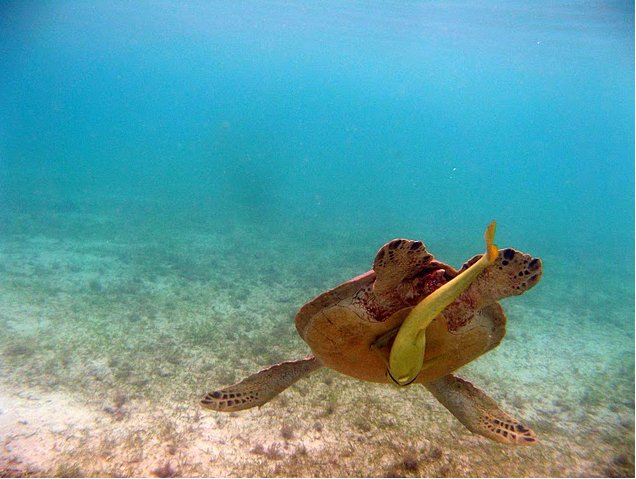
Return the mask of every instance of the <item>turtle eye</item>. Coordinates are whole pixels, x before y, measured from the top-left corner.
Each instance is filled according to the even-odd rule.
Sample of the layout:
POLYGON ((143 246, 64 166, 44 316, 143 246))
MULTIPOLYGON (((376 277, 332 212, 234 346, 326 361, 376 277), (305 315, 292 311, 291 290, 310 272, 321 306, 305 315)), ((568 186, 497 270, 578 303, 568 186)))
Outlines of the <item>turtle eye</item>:
POLYGON ((508 248, 503 251, 503 255, 504 259, 509 261, 513 259, 515 255, 515 250, 511 249, 513 248, 508 248))

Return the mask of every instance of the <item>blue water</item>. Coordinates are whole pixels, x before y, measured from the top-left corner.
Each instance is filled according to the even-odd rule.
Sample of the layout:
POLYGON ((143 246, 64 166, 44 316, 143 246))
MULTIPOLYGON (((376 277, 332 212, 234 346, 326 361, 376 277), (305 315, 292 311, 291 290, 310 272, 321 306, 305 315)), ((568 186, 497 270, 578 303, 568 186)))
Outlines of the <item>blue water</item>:
POLYGON ((97 198, 168 198, 170 203, 201 204, 233 211, 258 207, 267 213, 352 221, 364 225, 386 220, 436 230, 483 224, 493 216, 506 223, 511 241, 522 238, 575 255, 602 242, 605 254, 633 265, 633 10, 628 2, 578 2, 519 4, 465 2, 460 4, 400 2, 381 5, 327 2, 316 5, 288 2, 123 4, 66 2, 37 5, 19 2, 2 4, 1 137, 3 202, 20 209, 44 197, 81 203, 97 198))
POLYGON ((626 366, 633 366, 634 204, 634 5, 623 1, 457 2, 306 2, 281 0, 236 2, 1 2, 0 7, 0 239, 8 255, 31 237, 95 242, 95 255, 108 242, 178 241, 180 234, 223 235, 236 229, 254 234, 235 264, 244 264, 296 241, 284 256, 292 265, 311 260, 302 243, 314 251, 336 249, 345 259, 303 283, 314 294, 368 268, 375 249, 396 236, 424 240, 433 252, 456 266, 481 249, 481 231, 492 218, 498 219, 498 243, 517 247, 544 259, 543 293, 522 303, 560 311, 586 309, 585 317, 602 327, 607 318, 625 330, 626 366))

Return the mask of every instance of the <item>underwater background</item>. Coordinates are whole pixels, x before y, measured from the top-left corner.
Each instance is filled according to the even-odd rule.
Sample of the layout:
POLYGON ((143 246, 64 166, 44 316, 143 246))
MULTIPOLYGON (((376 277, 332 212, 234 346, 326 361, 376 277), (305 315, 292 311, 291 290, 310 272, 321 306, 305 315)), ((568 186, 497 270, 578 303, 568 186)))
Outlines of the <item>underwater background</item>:
POLYGON ((253 1, 239 2, 0 2, 0 475, 120 476, 634 476, 634 3, 582 1, 350 2, 253 1), (497 243, 543 258, 545 276, 524 296, 503 300, 509 331, 499 347, 459 371, 535 431, 541 442, 531 447, 506 447, 470 433, 422 387, 396 388, 357 381, 330 370, 316 372, 259 409, 229 414, 201 410, 197 402, 205 392, 238 380, 274 362, 303 357, 309 352, 292 323, 298 308, 318 294, 370 269, 376 250, 395 237, 422 240, 437 259, 456 267, 483 249, 482 229, 494 217, 498 223, 497 243))

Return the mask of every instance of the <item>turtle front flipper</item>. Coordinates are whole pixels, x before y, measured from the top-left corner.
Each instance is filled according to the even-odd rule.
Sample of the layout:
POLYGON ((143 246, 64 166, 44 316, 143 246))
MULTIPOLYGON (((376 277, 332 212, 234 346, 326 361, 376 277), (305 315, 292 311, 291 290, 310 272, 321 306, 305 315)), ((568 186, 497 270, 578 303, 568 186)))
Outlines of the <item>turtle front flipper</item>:
POLYGON ((281 392, 323 365, 312 355, 303 359, 283 362, 269 367, 254 374, 233 385, 206 394, 200 402, 201 406, 205 408, 223 412, 240 411, 265 404, 281 392))
POLYGON ((537 439, 534 432, 500 409, 496 402, 482 391, 467 381, 459 377, 450 374, 435 381, 424 384, 439 402, 445 407, 466 427, 472 432, 483 436, 501 443, 519 445, 526 445, 535 443, 537 439))

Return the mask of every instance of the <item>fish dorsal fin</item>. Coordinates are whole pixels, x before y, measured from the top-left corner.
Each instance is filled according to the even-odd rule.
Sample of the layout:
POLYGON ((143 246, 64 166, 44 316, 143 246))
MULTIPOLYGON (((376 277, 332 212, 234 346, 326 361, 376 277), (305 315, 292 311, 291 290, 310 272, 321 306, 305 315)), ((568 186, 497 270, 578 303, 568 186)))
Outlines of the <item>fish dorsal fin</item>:
POLYGON ((373 269, 377 276, 373 287, 375 294, 382 294, 394 288, 406 278, 419 271, 427 264, 433 260, 433 256, 427 251, 425 246, 421 241, 417 241, 402 239, 394 239, 383 246, 376 255, 373 265, 373 269))

